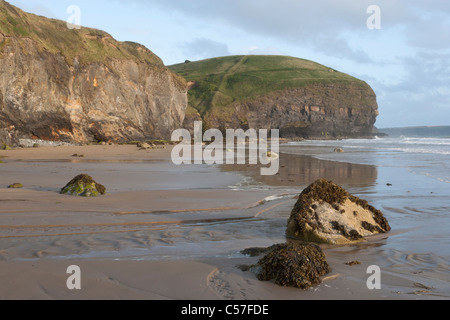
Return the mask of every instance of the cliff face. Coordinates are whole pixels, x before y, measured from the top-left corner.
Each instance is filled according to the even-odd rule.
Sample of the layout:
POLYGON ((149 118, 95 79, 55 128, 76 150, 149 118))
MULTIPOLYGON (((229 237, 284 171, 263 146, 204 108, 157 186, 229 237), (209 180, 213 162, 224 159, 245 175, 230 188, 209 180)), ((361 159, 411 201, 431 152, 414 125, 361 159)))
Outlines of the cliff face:
POLYGON ((187 105, 187 91, 185 81, 164 66, 160 59, 143 46, 137 44, 116 42, 109 34, 93 29, 68 30, 64 22, 44 18, 25 13, 1 0, 0 11, 2 23, 0 23, 0 126, 4 140, 18 137, 71 142, 110 141, 121 142, 146 138, 170 138, 172 131, 182 126, 187 105), (70 39, 66 42, 55 37, 70 39))
MULTIPOLYGON (((235 129, 280 129, 281 137, 324 138, 355 137, 371 137, 378 114, 378 107, 375 93, 368 84, 358 79, 310 61, 290 57, 276 56, 233 56, 175 65, 170 67, 188 80, 190 84, 189 97, 190 107, 198 110, 205 123, 204 127, 224 130, 228 128, 235 129)), ((192 119, 187 117, 184 126, 190 129, 192 119)))
POLYGON ((378 112, 375 93, 369 88, 364 88, 350 85, 331 84, 327 85, 314 85, 298 88, 292 88, 274 92, 268 95, 242 102, 232 104, 227 116, 221 115, 222 111, 215 106, 205 118, 210 127, 223 129, 236 127, 266 129, 279 129, 281 137, 290 138, 296 137, 309 138, 369 137, 371 136, 378 112))

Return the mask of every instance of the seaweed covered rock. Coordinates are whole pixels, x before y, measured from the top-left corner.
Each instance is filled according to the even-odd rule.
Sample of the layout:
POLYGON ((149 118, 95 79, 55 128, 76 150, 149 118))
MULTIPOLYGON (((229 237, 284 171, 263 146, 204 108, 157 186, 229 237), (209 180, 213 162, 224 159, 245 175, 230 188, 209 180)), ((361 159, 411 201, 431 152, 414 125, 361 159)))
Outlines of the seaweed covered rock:
POLYGON ((321 283, 321 277, 325 275, 331 271, 324 254, 319 246, 313 244, 301 243, 286 243, 272 246, 269 251, 257 264, 253 269, 256 271, 258 280, 263 281, 272 281, 281 286, 298 288, 303 289, 308 289, 313 286, 321 283))
POLYGON ((12 150, 12 149, 8 144, 4 143, 3 142, 0 148, 0 150, 12 150))
POLYGON ((341 187, 332 182, 325 179, 319 179, 303 191, 292 211, 289 219, 286 233, 287 237, 309 242, 325 243, 332 244, 347 244, 357 242, 366 241, 366 237, 370 235, 389 232, 391 228, 388 222, 381 212, 372 206, 366 201, 352 195, 341 187))
POLYGON ((23 185, 20 183, 14 183, 10 185, 7 187, 10 189, 19 189, 23 188, 23 185))
POLYGON ((61 194, 68 194, 78 196, 89 197, 93 197, 106 194, 106 190, 104 186, 100 184, 93 180, 93 178, 88 175, 82 174, 76 177, 69 182, 65 187, 61 189, 61 194))

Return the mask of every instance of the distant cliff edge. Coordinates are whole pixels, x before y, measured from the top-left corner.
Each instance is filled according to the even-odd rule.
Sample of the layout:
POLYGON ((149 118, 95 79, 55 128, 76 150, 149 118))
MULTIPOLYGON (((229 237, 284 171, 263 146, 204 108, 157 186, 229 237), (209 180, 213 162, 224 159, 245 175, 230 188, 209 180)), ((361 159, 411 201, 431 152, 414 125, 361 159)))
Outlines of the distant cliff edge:
POLYGON ((95 141, 106 141, 123 142, 148 138, 160 138, 169 139, 173 130, 180 128, 184 120, 187 104, 187 89, 185 80, 164 66, 161 60, 144 46, 130 42, 119 42, 103 31, 87 28, 69 30, 65 22, 26 13, 2 0, 0 0, 0 138, 1 142, 13 142, 20 138, 30 138, 57 141, 83 143, 95 141))
POLYGON ((228 128, 279 129, 282 137, 319 138, 364 137, 372 137, 378 112, 376 95, 369 85, 363 81, 311 61, 285 56, 230 56, 194 62, 189 61, 168 67, 187 79, 189 87, 189 105, 184 127, 192 129, 193 121, 202 119, 206 127, 224 130, 228 128))

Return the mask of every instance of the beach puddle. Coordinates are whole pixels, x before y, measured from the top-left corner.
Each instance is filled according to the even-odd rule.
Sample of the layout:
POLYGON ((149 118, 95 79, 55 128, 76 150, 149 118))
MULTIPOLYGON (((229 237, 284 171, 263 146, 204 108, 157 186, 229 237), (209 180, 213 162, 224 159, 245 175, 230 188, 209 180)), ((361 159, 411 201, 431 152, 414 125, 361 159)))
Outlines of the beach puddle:
POLYGON ((280 168, 278 173, 274 176, 264 176, 260 175, 260 166, 256 165, 224 165, 220 166, 221 170, 225 172, 238 172, 248 177, 251 180, 247 180, 243 187, 251 187, 253 181, 253 186, 286 187, 294 187, 298 188, 307 186, 319 179, 325 178, 341 185, 363 188, 368 187, 372 187, 376 184, 378 176, 378 170, 375 166, 355 164, 322 160, 309 156, 281 153, 280 156, 280 168))

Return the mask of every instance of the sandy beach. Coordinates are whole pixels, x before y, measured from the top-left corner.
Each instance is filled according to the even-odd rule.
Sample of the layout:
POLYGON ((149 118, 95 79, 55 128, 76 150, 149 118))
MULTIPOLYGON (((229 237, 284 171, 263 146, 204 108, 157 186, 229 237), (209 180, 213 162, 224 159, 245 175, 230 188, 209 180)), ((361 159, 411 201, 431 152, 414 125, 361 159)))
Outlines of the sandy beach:
POLYGON ((258 168, 246 166, 217 167, 204 165, 176 166, 170 161, 170 149, 140 150, 134 146, 95 146, 47 147, 0 151, 0 239, 0 300, 17 299, 84 299, 213 300, 316 300, 339 299, 450 299, 447 261, 431 261, 436 267, 417 271, 417 264, 429 262, 424 254, 405 256, 401 250, 384 249, 387 239, 409 232, 407 227, 353 246, 323 248, 332 270, 320 285, 306 291, 280 287, 272 283, 258 281, 253 273, 239 270, 238 265, 257 263, 258 259, 242 255, 240 251, 249 247, 265 247, 286 241, 284 234, 286 223, 298 195, 308 184, 321 177, 327 177, 350 188, 361 190, 376 183, 377 167, 328 161, 293 155, 282 155, 279 175, 272 177, 257 177, 258 168), (59 194, 59 190, 75 176, 82 173, 88 174, 107 188, 107 195, 90 199, 59 194), (370 291, 366 284, 368 278, 367 267, 378 264, 382 269, 382 289, 370 291), (65 284, 69 276, 66 271, 72 264, 81 268, 81 290, 69 290, 65 284), (7 189, 11 183, 22 183, 23 189, 7 189), (349 261, 360 261, 359 265, 347 266, 349 261), (249 178, 253 181, 252 187, 248 187, 249 178))

